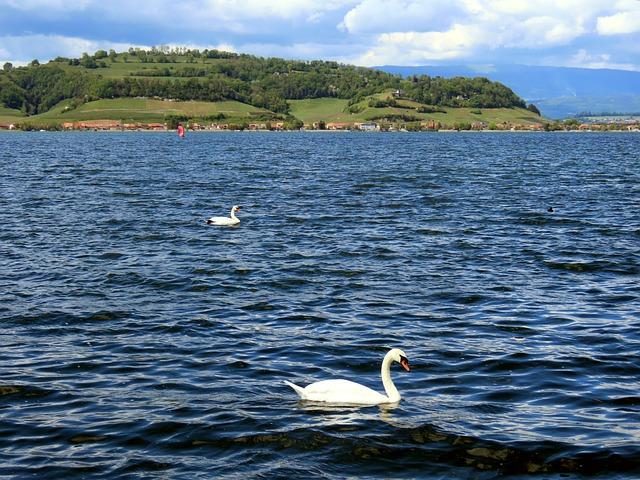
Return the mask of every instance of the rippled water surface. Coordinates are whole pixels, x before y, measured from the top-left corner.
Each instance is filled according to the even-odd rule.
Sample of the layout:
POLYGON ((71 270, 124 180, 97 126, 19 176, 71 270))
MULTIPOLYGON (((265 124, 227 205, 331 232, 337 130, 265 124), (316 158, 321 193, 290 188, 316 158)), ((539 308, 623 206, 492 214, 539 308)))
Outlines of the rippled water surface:
POLYGON ((348 478, 494 478, 504 476, 535 478, 638 478, 640 471, 640 134, 410 134, 248 133, 190 134, 183 142, 173 133, 0 133, 0 477, 15 478, 348 478), (301 403, 283 380, 304 384, 326 378, 349 378, 380 390, 380 361, 389 347, 402 347, 413 365, 409 374, 396 366, 391 373, 404 400, 390 407, 325 407, 301 403), (205 226, 206 217, 227 214, 232 204, 242 204, 238 228, 205 226))

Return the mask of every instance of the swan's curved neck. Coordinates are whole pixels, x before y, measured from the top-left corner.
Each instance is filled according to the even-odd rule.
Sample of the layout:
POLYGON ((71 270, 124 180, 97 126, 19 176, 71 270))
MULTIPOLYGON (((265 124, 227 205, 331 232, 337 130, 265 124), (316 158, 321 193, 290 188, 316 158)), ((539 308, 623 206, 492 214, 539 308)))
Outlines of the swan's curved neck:
POLYGON ((391 403, 400 402, 401 397, 391 378, 390 371, 391 365, 393 361, 392 358, 391 351, 384 357, 381 368, 381 372, 382 382, 386 393, 391 403))
POLYGON ((230 218, 234 220, 237 220, 237 217, 235 215, 235 211, 232 209, 231 208, 230 218))

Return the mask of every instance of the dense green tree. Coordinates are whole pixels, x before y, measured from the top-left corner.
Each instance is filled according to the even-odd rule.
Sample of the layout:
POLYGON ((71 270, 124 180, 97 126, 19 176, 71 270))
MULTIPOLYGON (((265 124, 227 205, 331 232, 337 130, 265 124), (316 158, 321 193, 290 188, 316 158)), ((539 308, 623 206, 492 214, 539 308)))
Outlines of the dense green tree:
POLYGON ((23 107, 25 100, 25 91, 14 83, 4 78, 0 77, 0 104, 3 104, 7 107, 16 109, 20 109, 23 107))
POLYGON ((91 69, 98 68, 98 65, 94 57, 89 56, 87 53, 83 53, 82 57, 79 62, 80 66, 91 69))
POLYGON ((539 116, 541 116, 541 113, 537 106, 531 103, 529 104, 528 104, 526 108, 530 111, 534 113, 539 116))
MULTIPOLYGON (((22 107, 28 114, 42 113, 48 110, 62 100, 81 96, 86 94, 92 79, 83 73, 66 71, 55 63, 34 68, 20 68, 12 70, 7 76, 8 84, 4 82, 0 88, 0 96, 5 104, 8 94, 4 91, 11 91, 11 97, 15 99, 15 95, 20 95, 22 107), (17 91, 11 85, 18 87, 17 91)), ((13 100, 14 104, 18 100, 13 100)))
POLYGON ((168 129, 176 129, 180 123, 185 124, 189 121, 189 117, 185 115, 166 115, 165 118, 165 122, 167 126, 168 129))

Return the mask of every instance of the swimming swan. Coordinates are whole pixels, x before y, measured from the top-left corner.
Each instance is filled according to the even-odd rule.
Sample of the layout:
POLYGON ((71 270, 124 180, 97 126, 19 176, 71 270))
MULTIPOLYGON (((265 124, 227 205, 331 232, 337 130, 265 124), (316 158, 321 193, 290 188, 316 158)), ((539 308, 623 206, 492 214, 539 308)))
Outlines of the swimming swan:
POLYGON ((390 376, 391 362, 398 362, 406 371, 410 371, 409 363, 406 355, 402 350, 394 348, 387 353, 382 361, 381 372, 382 381, 386 395, 381 394, 367 387, 357 383, 342 379, 321 381, 313 383, 303 388, 285 380, 285 383, 293 388, 298 394, 302 400, 344 405, 376 405, 400 402, 401 397, 390 376))
POLYGON ((209 225, 228 226, 236 225, 240 223, 240 220, 235 216, 235 212, 241 210, 241 207, 236 205, 231 208, 230 217, 211 217, 205 222, 209 225))

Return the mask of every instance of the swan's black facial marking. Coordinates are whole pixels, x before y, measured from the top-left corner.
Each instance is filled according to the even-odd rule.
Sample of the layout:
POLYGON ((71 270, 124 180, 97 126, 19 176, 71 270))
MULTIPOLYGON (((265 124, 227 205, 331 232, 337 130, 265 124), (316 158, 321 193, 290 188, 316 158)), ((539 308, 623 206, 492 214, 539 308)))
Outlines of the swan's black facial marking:
POLYGON ((400 356, 400 363, 403 368, 408 372, 410 372, 410 367, 409 362, 407 358, 403 356, 400 356))

